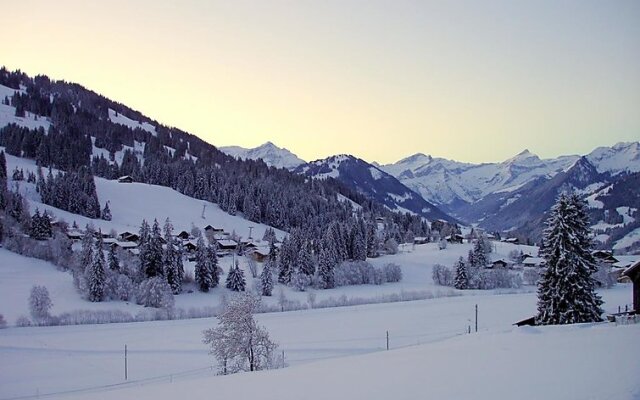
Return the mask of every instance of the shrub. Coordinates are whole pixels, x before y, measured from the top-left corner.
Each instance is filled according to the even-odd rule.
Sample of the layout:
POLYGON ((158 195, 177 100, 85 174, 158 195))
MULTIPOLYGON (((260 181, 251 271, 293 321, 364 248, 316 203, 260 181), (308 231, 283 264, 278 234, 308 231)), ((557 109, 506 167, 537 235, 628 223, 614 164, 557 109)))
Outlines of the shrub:
POLYGON ((454 276, 452 269, 446 267, 440 264, 433 265, 432 277, 434 282, 435 283, 442 286, 453 286, 454 276))
POLYGON ((128 276, 121 274, 111 274, 108 278, 106 287, 107 295, 111 300, 132 301, 134 300, 137 289, 136 285, 133 282, 128 276))
POLYGON ((7 323, 3 315, 1 313, 0 316, 0 329, 6 328, 7 327, 7 323))
POLYGON ((140 284, 137 296, 136 296, 138 304, 144 305, 146 307, 162 308, 167 309, 173 308, 174 304, 174 299, 173 294, 169 285, 163 277, 159 276, 145 280, 140 284))
POLYGON ((29 298, 29 307, 32 318, 37 322, 45 320, 50 317, 49 312, 53 304, 50 298, 48 290, 45 286, 40 286, 36 285, 32 287, 31 292, 29 298))
POLYGON ((390 264, 386 264, 383 268, 384 273, 386 282, 400 282, 402 279, 402 271, 399 265, 392 263, 388 263, 390 264))

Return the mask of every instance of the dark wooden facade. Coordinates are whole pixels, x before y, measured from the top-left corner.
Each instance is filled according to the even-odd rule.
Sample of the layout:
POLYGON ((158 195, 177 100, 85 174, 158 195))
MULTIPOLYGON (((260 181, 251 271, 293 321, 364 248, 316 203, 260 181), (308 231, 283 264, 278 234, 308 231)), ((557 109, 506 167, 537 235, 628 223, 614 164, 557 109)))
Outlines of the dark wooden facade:
POLYGON ((633 308, 636 313, 640 313, 640 261, 634 264, 624 271, 624 275, 630 278, 633 284, 633 308))

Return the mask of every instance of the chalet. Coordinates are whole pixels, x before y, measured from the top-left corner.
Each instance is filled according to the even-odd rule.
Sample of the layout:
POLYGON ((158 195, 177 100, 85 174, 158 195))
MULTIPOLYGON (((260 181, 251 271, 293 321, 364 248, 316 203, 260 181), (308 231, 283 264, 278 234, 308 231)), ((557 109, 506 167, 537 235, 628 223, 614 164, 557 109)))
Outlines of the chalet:
POLYGON ((545 259, 540 257, 526 257, 522 262, 523 265, 527 267, 541 267, 545 265, 546 263, 545 259))
POLYGON ((195 252, 197 248, 197 245, 192 241, 187 241, 183 242, 183 248, 188 252, 195 252))
POLYGON ((503 268, 503 269, 508 267, 509 263, 503 259, 499 259, 494 261, 490 264, 491 269, 492 268, 503 268))
POLYGON ((117 243, 118 243, 118 240, 116 238, 108 237, 102 240, 103 245, 103 249, 105 249, 105 250, 111 247, 117 243))
POLYGON ((413 243, 417 245, 420 245, 428 243, 428 241, 429 241, 427 237, 415 237, 413 243))
POLYGON ((259 247, 255 248, 249 253, 250 255, 255 261, 260 262, 264 262, 270 254, 269 247, 266 247, 262 246, 264 247, 259 247))
POLYGON ((83 234, 81 231, 77 230, 69 230, 66 234, 69 239, 72 240, 78 240, 82 239, 83 234))
POLYGON ((210 225, 208 225, 204 228, 205 232, 218 233, 223 233, 224 231, 224 229, 222 228, 214 227, 210 225))
POLYGON ((133 233, 127 231, 120 234, 119 237, 120 241, 134 242, 138 242, 139 241, 139 237, 137 234, 133 233))
POLYGON ((618 258, 614 257, 612 252, 611 251, 601 250, 597 250, 592 252, 592 254, 597 263, 604 263, 613 265, 614 264, 618 262, 618 258))
POLYGON ((623 274, 631 280, 633 284, 633 311, 636 315, 640 313, 640 261, 638 261, 624 271, 623 274))
POLYGON ((117 179, 118 183, 133 183, 134 181, 134 180, 131 176, 125 175, 127 176, 122 176, 117 179))
POLYGON ((190 239, 191 235, 187 232, 186 231, 182 231, 176 236, 179 238, 183 240, 187 240, 190 239))
POLYGON ((216 240, 218 247, 218 249, 223 250, 227 250, 227 251, 231 250, 235 250, 239 244, 235 241, 230 239, 223 239, 221 240, 216 240))
POLYGON ((137 243, 129 241, 117 241, 112 244, 113 247, 118 248, 125 250, 131 250, 137 248, 137 243))
POLYGON ((462 235, 458 234, 454 234, 452 235, 446 236, 445 239, 448 243, 453 243, 462 244, 464 239, 462 235))
POLYGON ((508 237, 503 240, 503 242, 513 244, 519 244, 519 239, 514 237, 508 237))
POLYGON ((254 249, 258 247, 258 245, 252 241, 244 241, 240 243, 244 248, 246 250, 254 249))
POLYGON ((535 321, 535 317, 531 317, 524 319, 517 322, 513 324, 519 327, 526 326, 534 326, 536 325, 535 321))

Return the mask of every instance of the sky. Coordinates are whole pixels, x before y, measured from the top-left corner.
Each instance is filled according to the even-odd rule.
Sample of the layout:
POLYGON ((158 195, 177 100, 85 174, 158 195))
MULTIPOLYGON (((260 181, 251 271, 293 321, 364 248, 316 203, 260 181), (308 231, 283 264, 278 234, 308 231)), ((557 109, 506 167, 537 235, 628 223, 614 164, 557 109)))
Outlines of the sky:
POLYGON ((599 146, 640 139, 640 0, 467 1, 227 0, 112 0, 105 2, 78 0, 39 1, 13 0, 2 4, 0 63, 10 68, 76 82, 164 123, 188 131, 217 146, 236 145, 253 148, 269 140, 309 161, 346 152, 370 161, 389 163, 418 152, 466 162, 501 162, 526 148, 544 158, 567 154, 584 154, 599 146))

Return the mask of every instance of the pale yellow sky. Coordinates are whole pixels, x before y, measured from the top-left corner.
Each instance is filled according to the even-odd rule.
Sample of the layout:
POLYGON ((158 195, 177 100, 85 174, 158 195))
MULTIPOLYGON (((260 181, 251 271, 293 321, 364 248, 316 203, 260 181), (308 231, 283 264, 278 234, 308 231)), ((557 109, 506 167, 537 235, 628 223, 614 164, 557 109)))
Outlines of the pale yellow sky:
POLYGON ((0 65, 79 83, 169 125, 189 131, 218 146, 231 145, 254 147, 269 140, 309 160, 348 152, 367 160, 388 163, 418 152, 470 162, 501 161, 527 148, 543 157, 589 152, 596 146, 640 139, 640 1, 545 1, 525 2, 497 1, 203 1, 125 1, 93 2, 76 0, 46 1, 21 0, 2 5, 0 65))

